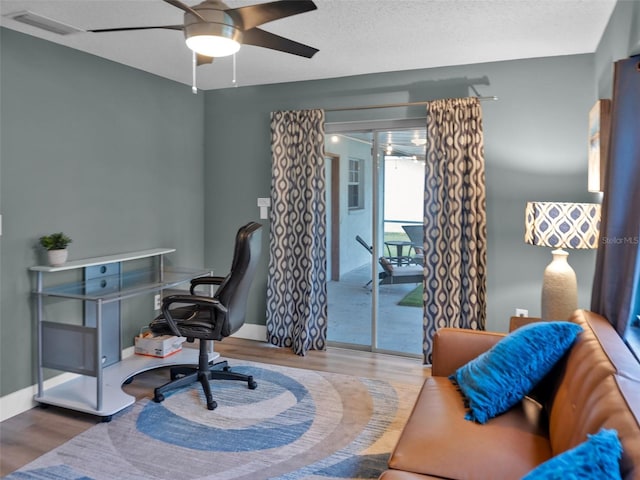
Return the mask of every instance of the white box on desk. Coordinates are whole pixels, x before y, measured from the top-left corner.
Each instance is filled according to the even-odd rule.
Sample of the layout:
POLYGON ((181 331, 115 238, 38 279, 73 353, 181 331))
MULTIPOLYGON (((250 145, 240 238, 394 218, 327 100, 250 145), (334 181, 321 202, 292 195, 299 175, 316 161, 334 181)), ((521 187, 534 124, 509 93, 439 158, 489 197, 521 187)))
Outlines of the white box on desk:
POLYGON ((163 336, 150 337, 152 336, 146 337, 136 336, 134 340, 134 350, 135 354, 163 358, 182 350, 182 344, 186 339, 183 337, 179 337, 171 335, 161 335, 163 336))

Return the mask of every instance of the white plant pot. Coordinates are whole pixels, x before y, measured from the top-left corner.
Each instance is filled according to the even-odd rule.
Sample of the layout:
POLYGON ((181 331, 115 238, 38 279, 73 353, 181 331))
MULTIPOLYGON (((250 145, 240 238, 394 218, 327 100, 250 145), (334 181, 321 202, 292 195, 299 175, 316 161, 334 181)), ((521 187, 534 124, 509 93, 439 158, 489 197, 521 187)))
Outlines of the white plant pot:
POLYGON ((50 265, 55 267, 59 266, 63 266, 67 260, 68 256, 68 249, 61 249, 59 250, 47 250, 48 256, 48 260, 50 265))

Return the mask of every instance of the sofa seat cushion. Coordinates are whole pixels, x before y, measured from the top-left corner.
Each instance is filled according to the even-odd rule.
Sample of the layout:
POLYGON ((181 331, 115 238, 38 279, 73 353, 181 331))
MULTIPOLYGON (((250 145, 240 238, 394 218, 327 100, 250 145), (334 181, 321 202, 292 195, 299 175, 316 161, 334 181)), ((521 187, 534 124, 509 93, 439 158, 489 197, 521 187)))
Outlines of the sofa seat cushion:
POLYGON ((552 456, 546 429, 546 421, 540 405, 527 398, 502 415, 481 424, 464 420, 466 410, 461 392, 445 377, 432 377, 427 379, 417 399, 411 415, 389 460, 389 468, 451 479, 518 479, 552 456))

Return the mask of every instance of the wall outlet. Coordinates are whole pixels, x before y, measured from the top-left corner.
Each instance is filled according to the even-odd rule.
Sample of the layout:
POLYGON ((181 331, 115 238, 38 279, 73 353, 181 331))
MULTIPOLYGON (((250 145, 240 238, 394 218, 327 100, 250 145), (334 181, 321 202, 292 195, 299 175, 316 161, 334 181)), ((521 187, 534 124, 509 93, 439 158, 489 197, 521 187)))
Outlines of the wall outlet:
POLYGON ((161 306, 161 296, 160 294, 156 294, 155 296, 154 294, 154 310, 160 310, 161 306))
POLYGON ((521 317, 528 317, 528 311, 529 310, 525 309, 516 308, 515 311, 516 316, 521 317))

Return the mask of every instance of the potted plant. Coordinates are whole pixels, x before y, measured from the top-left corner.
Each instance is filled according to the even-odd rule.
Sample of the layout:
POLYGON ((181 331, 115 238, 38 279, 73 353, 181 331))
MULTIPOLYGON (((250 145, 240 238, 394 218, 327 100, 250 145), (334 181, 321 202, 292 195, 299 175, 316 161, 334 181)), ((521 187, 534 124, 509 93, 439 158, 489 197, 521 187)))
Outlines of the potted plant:
POLYGON ((40 245, 46 249, 48 254, 49 264, 52 266, 62 266, 66 261, 68 256, 68 252, 67 248, 68 244, 72 243, 72 239, 62 232, 58 232, 40 237, 40 245))

